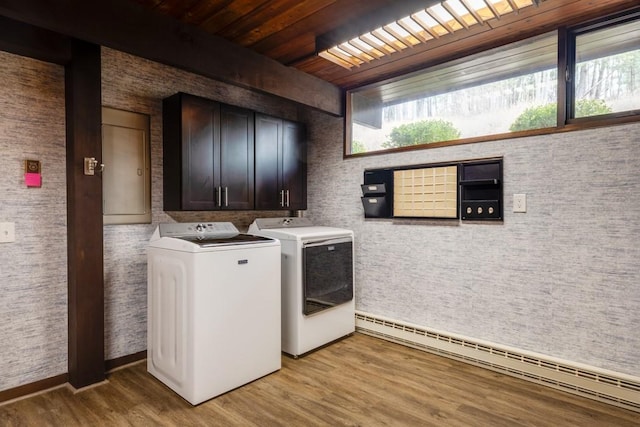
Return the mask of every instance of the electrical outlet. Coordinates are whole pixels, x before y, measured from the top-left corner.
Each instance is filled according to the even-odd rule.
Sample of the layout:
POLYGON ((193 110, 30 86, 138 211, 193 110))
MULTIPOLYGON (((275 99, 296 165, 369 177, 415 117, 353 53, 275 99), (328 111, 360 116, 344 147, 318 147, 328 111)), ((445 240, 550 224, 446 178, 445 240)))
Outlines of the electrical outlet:
POLYGON ((6 243, 15 242, 15 223, 11 222, 4 222, 0 224, 0 243, 6 243))
POLYGON ((522 213, 526 212, 526 194, 514 194, 513 197, 513 212, 517 212, 522 213))

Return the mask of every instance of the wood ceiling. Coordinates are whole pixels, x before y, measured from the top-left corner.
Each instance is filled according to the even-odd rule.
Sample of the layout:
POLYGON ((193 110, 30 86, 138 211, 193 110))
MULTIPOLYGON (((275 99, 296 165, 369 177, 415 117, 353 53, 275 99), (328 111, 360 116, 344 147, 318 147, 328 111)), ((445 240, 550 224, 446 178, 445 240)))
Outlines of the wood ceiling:
POLYGON ((205 0, 132 0, 152 12, 167 15, 183 23, 219 37, 343 88, 347 89, 378 81, 421 68, 555 29, 560 26, 569 26, 591 19, 637 6, 637 0, 537 0, 535 5, 453 34, 449 34, 350 70, 346 69, 316 55, 318 48, 317 41, 331 40, 339 42, 434 4, 434 0, 305 0, 205 0))

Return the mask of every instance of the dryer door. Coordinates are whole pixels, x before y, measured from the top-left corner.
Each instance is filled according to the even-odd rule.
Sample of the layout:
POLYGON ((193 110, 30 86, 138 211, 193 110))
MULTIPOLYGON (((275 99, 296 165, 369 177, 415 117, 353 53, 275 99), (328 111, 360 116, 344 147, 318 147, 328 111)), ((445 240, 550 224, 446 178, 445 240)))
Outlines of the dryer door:
POLYGON ((307 241, 303 245, 303 314, 310 315, 347 302, 353 300, 353 243, 351 237, 318 241, 307 241))

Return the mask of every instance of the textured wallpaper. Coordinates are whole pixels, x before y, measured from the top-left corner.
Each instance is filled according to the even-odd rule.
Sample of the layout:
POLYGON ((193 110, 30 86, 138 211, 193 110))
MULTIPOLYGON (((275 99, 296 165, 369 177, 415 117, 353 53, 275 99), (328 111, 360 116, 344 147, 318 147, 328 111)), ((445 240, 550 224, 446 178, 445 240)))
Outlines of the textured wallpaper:
POLYGON ((317 223, 354 229, 356 240, 356 309, 427 327, 519 348, 640 377, 640 269, 637 264, 640 257, 640 124, 633 124, 575 132, 342 160, 342 120, 312 112, 308 121, 312 124, 309 175, 309 216, 317 223), (503 223, 476 223, 364 219, 360 191, 363 169, 490 157, 504 156, 505 219, 503 223), (512 194, 527 194, 527 213, 512 213, 512 194))
POLYGON ((0 51, 0 74, 2 81, 0 88, 0 222, 15 222, 15 243, 0 243, 0 391, 67 372, 67 269, 64 72, 63 67, 29 59, 0 51), (40 160, 43 179, 42 188, 27 188, 24 182, 24 159, 40 160))
MULTIPOLYGON (((106 358, 113 359, 146 350, 146 245, 157 223, 172 221, 232 221, 243 231, 255 217, 283 215, 279 212, 243 212, 165 213, 162 209, 162 98, 183 91, 309 124, 308 216, 318 224, 350 228, 356 233, 356 309, 420 325, 639 376, 640 272, 636 264, 640 256, 640 171, 640 124, 344 160, 342 156, 343 120, 315 111, 309 111, 280 99, 235 87, 105 48, 103 52, 103 105, 150 115, 153 224, 104 226, 106 358), (505 221, 498 224, 420 221, 364 220, 360 198, 363 169, 368 168, 459 160, 504 156, 505 221), (527 214, 511 212, 512 193, 527 193, 527 214)), ((17 242, 0 245, 0 341, 12 344, 0 346, 0 391, 67 372, 67 290, 64 125, 64 69, 56 66, 0 52, 0 154, 0 222, 15 221, 17 242), (27 158, 42 160, 44 183, 41 189, 27 189, 22 182, 23 162, 27 158)))
POLYGON ((105 308, 105 353, 108 360, 146 350, 146 320, 147 270, 146 245, 159 222, 231 221, 244 232, 256 217, 281 216, 286 214, 278 211, 212 212, 173 212, 167 213, 163 211, 162 164, 162 99, 180 91, 282 117, 292 120, 299 120, 299 113, 296 105, 278 98, 257 93, 206 78, 107 48, 102 48, 102 89, 103 105, 110 107, 149 115, 151 119, 152 224, 128 225, 112 225, 104 227, 105 308))

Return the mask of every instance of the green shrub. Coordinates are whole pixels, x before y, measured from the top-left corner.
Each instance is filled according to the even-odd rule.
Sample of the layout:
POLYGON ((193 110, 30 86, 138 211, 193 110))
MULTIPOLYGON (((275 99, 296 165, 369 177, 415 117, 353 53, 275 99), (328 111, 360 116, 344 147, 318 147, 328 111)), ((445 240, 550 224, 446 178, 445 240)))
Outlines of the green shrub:
POLYGON ((408 146, 420 144, 425 144, 442 141, 454 140, 460 138, 460 132, 454 127, 452 123, 442 120, 426 120, 417 122, 406 124, 393 128, 389 136, 389 140, 383 143, 383 148, 391 148, 408 146))
MULTIPOLYGON (((551 103, 545 105, 532 107, 528 108, 521 114, 516 119, 511 125, 509 129, 513 132, 533 129, 537 129, 557 126, 557 103, 551 103)), ((576 117, 582 117, 606 114, 612 112, 611 108, 607 106, 604 100, 596 99, 584 99, 576 102, 576 117)))
POLYGON ((351 154, 363 153, 367 151, 366 147, 363 142, 357 140, 353 140, 352 142, 351 149, 351 154))

